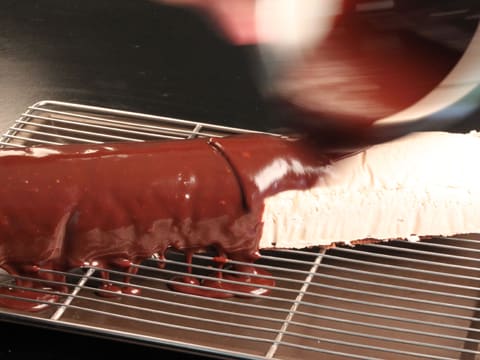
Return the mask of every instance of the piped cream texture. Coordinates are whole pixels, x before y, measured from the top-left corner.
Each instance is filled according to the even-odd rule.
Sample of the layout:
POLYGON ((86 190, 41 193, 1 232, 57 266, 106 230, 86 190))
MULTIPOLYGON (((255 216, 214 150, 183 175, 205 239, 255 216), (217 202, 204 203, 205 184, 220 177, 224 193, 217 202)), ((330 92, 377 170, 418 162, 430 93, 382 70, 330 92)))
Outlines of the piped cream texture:
POLYGON ((325 167, 325 172, 314 188, 304 191, 287 191, 268 198, 265 203, 263 235, 260 244, 260 248, 298 248, 367 239, 383 240, 401 238, 416 239, 420 236, 448 235, 470 233, 480 233, 480 166, 478 160, 480 153, 480 133, 473 131, 467 134, 458 134, 442 132, 418 132, 387 143, 374 146, 325 167))

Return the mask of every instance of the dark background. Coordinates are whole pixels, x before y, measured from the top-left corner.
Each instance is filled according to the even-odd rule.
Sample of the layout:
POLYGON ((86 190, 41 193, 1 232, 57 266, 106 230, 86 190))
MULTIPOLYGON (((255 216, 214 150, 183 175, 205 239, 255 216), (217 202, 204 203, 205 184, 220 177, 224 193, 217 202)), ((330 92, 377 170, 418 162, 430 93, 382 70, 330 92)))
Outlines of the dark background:
MULTIPOLYGON (((273 131, 281 126, 277 115, 267 116, 267 109, 259 96, 253 76, 258 68, 254 62, 256 53, 253 46, 236 47, 229 44, 212 26, 210 22, 193 11, 161 5, 157 2, 146 0, 0 0, 0 131, 13 121, 29 106, 40 100, 58 100, 182 118, 191 120, 273 131)), ((395 11, 363 12, 350 21, 359 29, 370 27, 386 36, 371 39, 369 34, 360 40, 358 45, 370 51, 386 51, 385 59, 377 73, 385 72, 386 84, 381 85, 382 91, 395 97, 403 107, 423 95, 441 79, 430 74, 446 74, 462 54, 478 24, 480 3, 476 0, 395 0, 395 11), (417 64, 417 70, 404 77, 401 67, 413 61, 417 64)), ((345 0, 350 8, 368 0, 345 0)))
POLYGON ((261 106, 249 71, 248 54, 252 49, 231 46, 216 32, 212 31, 211 24, 194 12, 163 6, 150 1, 100 0, 74 1, 70 0, 1 0, 0 5, 0 125, 14 121, 26 107, 40 100, 48 99, 81 103, 210 122, 261 127, 261 106))
MULTIPOLYGON (((0 0, 0 128, 1 132, 29 106, 41 100, 54 100, 93 105, 261 130, 275 128, 279 125, 266 118, 266 110, 256 88, 252 75, 251 60, 255 50, 250 47, 234 47, 213 30, 209 23, 192 11, 166 7, 144 0, 0 0)), ((124 343, 1 322, 0 357, 17 358, 25 351, 34 352, 37 359, 84 358, 86 354, 108 354, 114 351, 126 352, 135 351, 139 356, 151 354, 155 356, 172 357, 174 353, 124 343)), ((465 15, 460 24, 443 28, 425 41, 437 47, 439 52, 456 56, 476 26, 477 20, 464 21, 465 15), (445 47, 437 42, 436 35, 445 36, 444 29, 453 29, 459 40, 445 47)), ((403 0, 402 4, 412 9, 420 4, 445 4, 447 12, 458 6, 459 1, 427 0, 403 0)), ((464 2, 473 10, 473 4, 478 7, 478 0, 464 2)), ((401 14, 396 18, 401 24, 407 18, 401 14)), ((413 17, 415 26, 421 26, 423 22, 413 17)), ((392 26, 394 22, 388 20, 385 25, 392 26)))

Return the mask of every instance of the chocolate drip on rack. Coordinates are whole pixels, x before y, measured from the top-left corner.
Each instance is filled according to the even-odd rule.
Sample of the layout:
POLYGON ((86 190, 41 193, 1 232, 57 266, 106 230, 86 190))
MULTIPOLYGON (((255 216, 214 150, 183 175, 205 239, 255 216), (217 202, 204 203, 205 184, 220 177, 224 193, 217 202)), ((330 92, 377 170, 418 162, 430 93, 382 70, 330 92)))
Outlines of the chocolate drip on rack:
MULTIPOLYGON (((330 160, 327 156, 312 153, 301 142, 263 135, 245 135, 214 139, 97 145, 72 145, 3 150, 0 154, 0 170, 9 176, 0 177, 0 266, 14 276, 29 268, 29 275, 38 279, 38 283, 24 284, 26 288, 48 286, 48 280, 38 269, 48 268, 59 272, 80 267, 114 268, 124 272, 124 288, 110 282, 108 271, 101 271, 102 284, 98 292, 101 296, 114 297, 122 293, 137 294, 139 290, 128 284, 137 270, 135 265, 155 254, 162 258, 169 247, 185 252, 189 264, 194 252, 214 246, 219 252, 216 280, 199 282, 193 275, 175 279, 170 288, 205 296, 224 297, 236 292, 251 294, 266 293, 274 283, 267 274, 250 266, 234 266, 242 275, 220 275, 223 264, 229 259, 248 264, 257 260, 262 228, 262 217, 265 197, 290 189, 306 189, 314 184, 330 160)), ((45 295, 14 291, 16 297, 40 299, 45 295)), ((15 302, 4 297, 1 306, 18 307, 15 302)), ((24 310, 36 311, 36 305, 33 301, 31 307, 25 306, 24 310)), ((55 290, 66 292, 65 286, 57 286, 55 290)), ((13 291, 3 288, 2 293, 13 291)))

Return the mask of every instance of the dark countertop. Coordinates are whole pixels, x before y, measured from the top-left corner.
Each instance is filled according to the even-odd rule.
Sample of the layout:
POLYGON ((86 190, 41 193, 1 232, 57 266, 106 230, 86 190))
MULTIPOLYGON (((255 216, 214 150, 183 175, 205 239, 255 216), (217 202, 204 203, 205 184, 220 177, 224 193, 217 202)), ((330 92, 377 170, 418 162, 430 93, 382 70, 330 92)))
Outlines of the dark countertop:
POLYGON ((2 322, 2 333, 0 337, 0 358, 18 360, 33 356, 37 360, 80 360, 113 357, 118 354, 129 357, 133 356, 139 359, 145 359, 152 356, 160 356, 164 359, 206 360, 211 358, 197 353, 193 354, 165 349, 148 347, 137 344, 91 336, 82 335, 49 329, 40 328, 2 322))
POLYGON ((132 1, 116 0, 112 8, 112 1, 33 0, 23 1, 3 0, 0 5, 0 128, 17 118, 26 107, 40 100, 57 100, 102 106, 237 126, 262 127, 260 103, 248 69, 246 54, 250 49, 231 47, 211 29, 209 24, 192 12, 163 6, 144 0, 132 1))
MULTIPOLYGON (((194 12, 160 5, 152 0, 114 0, 92 0, 81 1, 71 0, 1 0, 0 5, 0 131, 12 122, 29 106, 40 100, 55 100, 108 107, 261 130, 270 130, 282 126, 268 117, 252 78, 251 60, 254 49, 249 47, 233 47, 212 30, 211 24, 194 12)), ((461 23, 447 24, 431 35, 449 33, 448 42, 461 44, 468 40, 477 22, 471 15, 478 6, 474 0, 463 0, 454 7, 469 7, 471 11, 460 16, 461 23)), ((425 68, 449 68, 456 52, 424 39, 418 49, 428 49, 436 65, 431 67, 426 61, 425 68)), ((403 12, 389 23, 408 21, 421 25, 416 17, 417 11, 409 12, 410 19, 403 12)), ((403 0, 404 7, 415 10, 414 2, 403 0)), ((426 9, 438 2, 429 0, 421 3, 426 9)), ((413 89, 407 81, 403 94, 413 89)), ((447 10, 449 2, 441 3, 447 10)))
MULTIPOLYGON (((212 29, 211 24, 194 12, 160 5, 150 0, 116 0, 113 7, 109 0, 22 0, 1 0, 0 5, 0 130, 13 121, 30 105, 40 100, 56 100, 108 107, 228 125, 260 129, 270 129, 282 126, 265 116, 265 110, 252 78, 251 58, 254 48, 231 46, 212 29)), ((459 16, 461 23, 454 19, 431 34, 422 27, 421 32, 433 38, 438 33, 452 43, 467 43, 476 25, 474 0, 463 0, 454 7, 469 7, 471 11, 459 16)), ((440 47, 438 43, 424 40, 416 49, 427 48, 435 62, 433 67, 428 60, 424 68, 449 68, 457 50, 440 47)), ((395 20, 388 20, 390 25, 397 21, 414 22, 420 26, 415 6, 408 0, 398 1, 411 12, 399 13, 395 20)), ((421 4, 428 10, 436 1, 428 0, 421 4)), ((401 93, 410 91, 413 87, 408 85, 401 93)), ((449 2, 441 3, 447 10, 449 2)))

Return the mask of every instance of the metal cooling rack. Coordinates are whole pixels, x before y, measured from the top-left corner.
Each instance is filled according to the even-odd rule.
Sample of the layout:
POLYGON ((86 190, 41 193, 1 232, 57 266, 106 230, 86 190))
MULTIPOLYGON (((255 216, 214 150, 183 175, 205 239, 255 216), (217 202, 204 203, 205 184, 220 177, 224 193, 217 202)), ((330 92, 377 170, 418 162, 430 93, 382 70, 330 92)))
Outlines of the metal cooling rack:
MULTIPOLYGON (((172 276, 185 273, 187 269, 182 253, 169 250, 164 268, 158 268, 158 260, 153 258, 141 264, 131 283, 142 290, 141 296, 125 295, 113 299, 96 296, 99 268, 75 269, 68 273, 69 294, 60 294, 60 299, 39 313, 27 313, 0 308, 0 319, 37 325, 137 342, 150 346, 168 347, 232 358, 287 359, 478 359, 480 339, 480 234, 471 234, 457 237, 423 239, 416 243, 405 241, 359 245, 355 247, 339 246, 330 249, 288 250, 264 251, 256 267, 269 270, 277 284, 268 296, 239 297, 228 299, 212 299, 170 291, 172 276)), ((247 132, 243 130, 149 115, 60 102, 44 101, 30 107, 0 139, 0 147, 79 142, 97 143, 107 141, 143 141, 153 139, 183 139, 202 136, 223 136, 227 134, 247 132)), ((212 277, 212 253, 194 255, 193 271, 199 279, 212 277)), ((115 284, 122 285, 122 273, 107 269, 115 284)), ((14 287, 13 278, 7 276, 5 282, 14 287)), ((223 273, 235 273, 230 268, 224 268, 223 273)))

